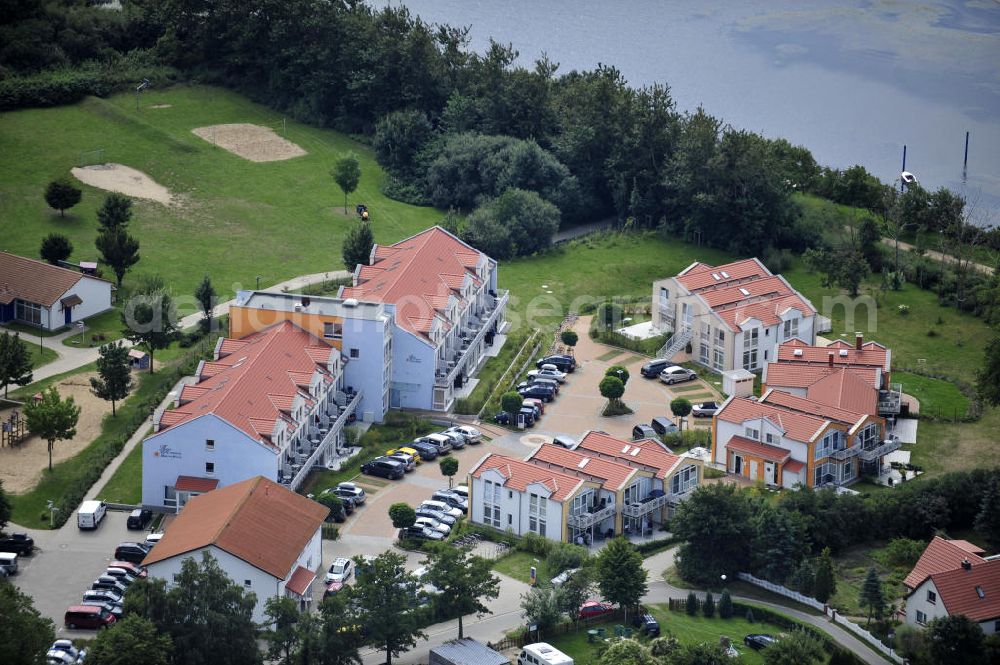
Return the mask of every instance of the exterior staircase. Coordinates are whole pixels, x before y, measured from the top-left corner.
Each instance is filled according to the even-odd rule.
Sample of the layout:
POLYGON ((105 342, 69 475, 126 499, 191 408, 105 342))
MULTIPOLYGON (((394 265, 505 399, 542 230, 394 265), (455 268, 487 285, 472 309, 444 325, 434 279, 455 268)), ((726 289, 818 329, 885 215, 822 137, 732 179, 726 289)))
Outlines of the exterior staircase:
POLYGON ((685 327, 675 333, 659 350, 656 355, 657 358, 670 359, 689 344, 693 338, 693 329, 690 327, 685 327))

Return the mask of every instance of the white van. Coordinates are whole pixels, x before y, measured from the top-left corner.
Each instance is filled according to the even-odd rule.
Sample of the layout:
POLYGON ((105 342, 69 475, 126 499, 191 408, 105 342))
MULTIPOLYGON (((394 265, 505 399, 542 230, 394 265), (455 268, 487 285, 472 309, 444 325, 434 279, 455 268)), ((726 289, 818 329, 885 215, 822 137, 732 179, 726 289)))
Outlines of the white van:
POLYGON ((517 665, 574 665, 574 660, 570 657, 546 643, 536 643, 525 645, 517 660, 517 665))
POLYGON ((15 553, 0 552, 0 577, 5 577, 16 574, 18 570, 18 555, 15 553))
POLYGON ((92 500, 90 501, 84 501, 81 505, 78 511, 78 529, 96 529, 105 516, 106 512, 106 505, 103 501, 92 500))

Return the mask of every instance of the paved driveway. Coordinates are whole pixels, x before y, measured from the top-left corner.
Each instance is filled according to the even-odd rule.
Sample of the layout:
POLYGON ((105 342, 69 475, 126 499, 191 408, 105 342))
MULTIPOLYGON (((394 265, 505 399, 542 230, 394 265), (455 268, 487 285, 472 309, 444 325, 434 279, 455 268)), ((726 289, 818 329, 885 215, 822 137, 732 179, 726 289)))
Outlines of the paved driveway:
MULTIPOLYGON (((573 327, 580 337, 575 350, 577 369, 567 379, 555 400, 549 404, 536 430, 579 437, 586 430, 601 430, 625 439, 630 438, 633 425, 643 423, 647 424, 655 417, 672 417, 669 408, 670 400, 682 395, 695 403, 718 398, 718 390, 700 378, 690 382, 669 387, 657 380, 643 378, 638 370, 649 358, 638 354, 596 343, 589 338, 590 317, 582 317, 573 327), (623 400, 635 413, 631 415, 608 418, 600 415, 607 400, 600 396, 598 386, 608 368, 615 365, 623 365, 631 373, 623 400)), ((683 427, 708 429, 712 419, 689 418, 683 427)))

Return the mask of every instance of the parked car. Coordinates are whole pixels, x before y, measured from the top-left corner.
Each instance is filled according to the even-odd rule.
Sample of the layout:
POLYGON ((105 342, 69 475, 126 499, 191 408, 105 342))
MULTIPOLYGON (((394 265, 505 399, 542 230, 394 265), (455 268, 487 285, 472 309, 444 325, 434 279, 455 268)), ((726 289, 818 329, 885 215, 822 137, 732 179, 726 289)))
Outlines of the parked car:
POLYGON ((451 441, 452 447, 454 449, 463 449, 467 443, 464 435, 453 431, 445 430, 436 434, 446 437, 451 441))
POLYGON ((122 568, 133 573, 133 575, 139 578, 147 578, 147 572, 145 567, 130 562, 117 560, 113 560, 109 563, 109 567, 115 567, 122 568))
POLYGON ((435 433, 433 434, 429 434, 419 438, 417 441, 435 446, 439 455, 449 454, 453 448, 451 438, 435 433))
POLYGON ((656 431, 651 426, 643 424, 638 424, 633 427, 632 432, 632 439, 635 440, 656 438, 656 431))
POLYGON ((353 560, 345 557, 338 557, 331 565, 325 577, 327 583, 336 582, 344 583, 353 575, 353 560))
POLYGON ((434 519, 446 525, 451 526, 455 524, 456 520, 454 516, 433 508, 424 506, 421 506, 415 509, 415 513, 418 518, 423 517, 434 519))
POLYGON ((141 509, 135 509, 128 516, 126 525, 128 529, 139 530, 144 530, 152 519, 152 511, 141 509))
POLYGON ((449 489, 442 489, 434 492, 431 498, 433 500, 443 502, 452 507, 462 510, 463 514, 468 511, 468 502, 463 498, 449 489))
POLYGON ((116 578, 105 575, 98 577, 92 584, 90 588, 96 590, 101 589, 105 589, 113 591, 118 594, 123 596, 127 590, 127 585, 116 578))
POLYGON ((458 485, 451 489, 450 491, 468 501, 469 496, 469 486, 462 484, 464 485, 458 485))
POLYGON ((106 515, 107 507, 103 501, 91 500, 82 502, 78 510, 77 516, 78 528, 82 530, 87 530, 96 529, 106 515))
POLYGON ((553 587, 557 588, 561 586, 567 582, 571 576, 579 570, 579 568, 571 568, 562 572, 555 577, 551 579, 551 583, 553 587))
POLYGON ((523 405, 527 405, 530 403, 537 407, 540 415, 545 413, 545 409, 544 402, 537 398, 527 398, 523 400, 523 405))
POLYGON ((64 623, 67 628, 71 630, 80 629, 95 629, 106 628, 114 625, 116 619, 113 614, 96 606, 88 605, 75 605, 68 608, 64 616, 64 623))
POLYGON ((655 617, 648 613, 637 613, 633 619, 634 625, 638 628, 648 637, 656 637, 660 635, 660 626, 655 617))
POLYGON ((642 365, 640 369, 640 374, 646 378, 655 378, 659 376, 662 371, 672 364, 666 359, 656 359, 642 365))
POLYGON ((552 379, 562 383, 566 380, 567 374, 557 369, 555 365, 547 365, 539 369, 531 370, 527 373, 528 377, 539 377, 552 379))
POLYGON ((411 539, 432 540, 439 541, 444 539, 444 535, 438 531, 422 526, 416 524, 399 530, 399 539, 411 539))
POLYGON ((529 385, 541 385, 550 387, 557 396, 560 391, 560 384, 556 381, 547 377, 529 377, 526 383, 529 385))
POLYGON ((744 637, 744 644, 754 650, 761 650, 768 647, 778 641, 774 636, 767 634, 749 634, 744 637))
POLYGON ((139 578, 131 572, 123 568, 109 566, 103 574, 105 576, 110 576, 120 580, 127 586, 130 585, 139 578))
POLYGON ((538 403, 540 400, 530 398, 522 401, 522 408, 527 408, 532 410, 533 416, 535 420, 541 419, 542 411, 542 407, 540 407, 538 403))
POLYGON ((46 654, 47 662, 60 664, 65 663, 84 663, 87 651, 87 648, 78 649, 71 640, 65 639, 57 639, 49 648, 46 654))
POLYGON ((511 425, 511 414, 502 411, 497 413, 494 417, 494 422, 501 425, 511 425))
POLYGON ((554 398, 554 391, 550 388, 539 385, 531 385, 523 387, 519 386, 517 392, 524 398, 536 398, 541 399, 546 402, 551 402, 554 398))
POLYGON ((25 533, 12 533, 0 537, 0 551, 15 553, 21 555, 29 555, 33 553, 34 547, 34 543, 33 539, 25 533))
POLYGON ((691 415, 696 418, 705 417, 711 417, 715 415, 719 408, 718 404, 713 401, 705 402, 693 405, 692 408, 691 415))
POLYGON ((321 495, 327 494, 331 494, 341 499, 346 514, 352 514, 357 504, 356 495, 348 490, 342 489, 338 487, 332 487, 326 489, 321 492, 321 495))
POLYGON ((400 452, 391 455, 387 455, 387 459, 394 459, 399 461, 403 466, 406 473, 414 471, 416 467, 416 458, 405 453, 400 452))
POLYGON ((650 421, 650 426, 656 434, 661 436, 667 434, 679 431, 677 426, 669 417, 655 417, 650 421))
POLYGON ((149 552, 149 548, 144 544, 132 542, 122 542, 117 547, 114 554, 115 559, 126 561, 140 565, 142 561, 149 552))
POLYGON ((7 577, 16 574, 18 571, 18 556, 16 553, 8 552, 0 552, 0 577, 7 577))
POLYGON ((536 413, 534 407, 523 407, 518 411, 518 416, 522 419, 525 426, 532 427, 536 421, 536 413))
POLYGON ((580 606, 577 618, 581 619, 597 617, 612 613, 615 609, 611 604, 594 600, 588 600, 580 606))
POLYGON ((416 525, 435 530, 446 536, 450 534, 451 528, 450 526, 430 517, 417 517, 415 523, 416 525))
POLYGON ((102 601, 88 601, 84 600, 81 605, 96 606, 109 612, 115 616, 116 620, 121 619, 124 612, 123 604, 118 603, 118 604, 102 601))
POLYGON ((664 368, 659 375, 659 380, 666 384, 670 385, 684 381, 690 381, 697 378, 697 374, 692 370, 675 365, 664 368))
POLYGON ((386 450, 386 456, 391 456, 400 453, 404 453, 414 458, 415 463, 419 464, 423 461, 419 452, 419 451, 412 447, 406 446, 397 448, 386 450))
POLYGON ((408 445, 409 448, 416 450, 423 461, 433 461, 439 454, 438 448, 430 443, 416 441, 408 445))
POLYGON ((82 598, 83 604, 104 603, 112 605, 123 605, 123 595, 109 589, 90 589, 83 592, 82 598))
POLYGON ((571 437, 563 435, 558 435, 553 438, 553 443, 568 449, 572 449, 577 445, 577 441, 571 437))
POLYGON ((400 461, 384 457, 379 457, 366 463, 361 466, 361 470, 364 474, 382 477, 393 480, 402 478, 405 474, 405 469, 400 461))
POLYGON ((464 511, 440 500, 430 499, 421 503, 420 508, 428 508, 439 511, 447 515, 451 516, 457 520, 465 515, 464 511))
POLYGON ((347 492, 349 492, 353 497, 355 505, 361 505, 365 503, 366 499, 366 494, 364 489, 351 482, 339 482, 336 489, 347 492))
POLYGON ((152 549, 163 537, 165 533, 159 532, 161 533, 152 533, 147 535, 146 539, 143 544, 149 549, 152 549))
POLYGON ((467 425, 461 425, 449 428, 447 431, 455 431, 461 433, 466 439, 467 443, 472 444, 477 444, 481 442, 482 438, 481 432, 477 428, 467 425))
POLYGON ((536 368, 541 369, 546 365, 554 366, 557 370, 567 373, 572 373, 576 368, 576 361, 573 356, 563 355, 554 355, 542 358, 536 361, 536 368))

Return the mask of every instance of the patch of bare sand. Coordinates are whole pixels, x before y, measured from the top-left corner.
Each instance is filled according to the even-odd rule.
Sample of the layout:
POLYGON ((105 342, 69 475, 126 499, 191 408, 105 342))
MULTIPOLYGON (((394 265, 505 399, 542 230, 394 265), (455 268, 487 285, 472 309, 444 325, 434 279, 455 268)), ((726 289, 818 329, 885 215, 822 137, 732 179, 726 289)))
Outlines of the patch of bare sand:
POLYGON ((173 201, 173 196, 167 188, 157 183, 143 172, 121 164, 112 163, 107 164, 73 168, 72 173, 77 179, 86 184, 108 191, 118 192, 129 196, 156 201, 169 206, 173 201))
MULTIPOLYGON (((55 442, 53 446, 53 464, 72 457, 86 447, 100 434, 102 417, 111 412, 111 403, 97 397, 91 392, 89 379, 97 373, 87 373, 70 377, 56 384, 61 397, 72 396, 80 410, 76 436, 71 439, 55 442)), ((47 442, 31 434, 17 446, 0 448, 0 479, 5 490, 15 493, 23 493, 34 488, 48 464, 47 442)), ((10 416, 11 410, 0 411, 0 416, 5 420, 10 416)))
POLYGON ((150 106, 149 107, 149 108, 154 109, 161 109, 172 108, 172 104, 154 104, 150 106))
POLYGON ((196 128, 191 131, 203 139, 249 161, 264 162, 285 160, 308 154, 300 146, 278 135, 271 128, 247 123, 221 124, 196 128))

